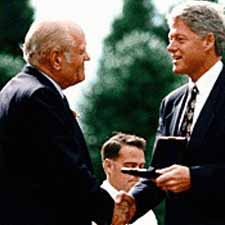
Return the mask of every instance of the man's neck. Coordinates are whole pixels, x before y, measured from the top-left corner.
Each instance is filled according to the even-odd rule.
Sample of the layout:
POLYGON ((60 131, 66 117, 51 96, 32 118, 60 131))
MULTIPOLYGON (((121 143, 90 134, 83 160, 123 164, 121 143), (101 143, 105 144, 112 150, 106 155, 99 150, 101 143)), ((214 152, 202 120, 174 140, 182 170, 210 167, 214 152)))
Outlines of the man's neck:
POLYGON ((219 61, 223 58, 221 56, 211 55, 211 56, 209 55, 205 61, 205 63, 197 73, 194 73, 190 75, 188 73, 188 75, 191 79, 194 83, 195 82, 202 76, 211 68, 219 61))

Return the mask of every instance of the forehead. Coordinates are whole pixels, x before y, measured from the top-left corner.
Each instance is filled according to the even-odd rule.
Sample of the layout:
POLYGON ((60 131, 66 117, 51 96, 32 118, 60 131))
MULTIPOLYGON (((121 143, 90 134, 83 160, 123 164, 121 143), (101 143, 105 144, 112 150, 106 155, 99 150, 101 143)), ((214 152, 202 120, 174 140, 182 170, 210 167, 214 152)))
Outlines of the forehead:
POLYGON ((173 20, 170 25, 170 29, 168 35, 169 37, 173 35, 179 35, 177 34, 184 35, 196 35, 188 26, 184 21, 178 18, 174 20, 173 20))
POLYGON ((128 161, 130 160, 139 162, 137 161, 141 160, 139 159, 144 160, 144 151, 142 149, 135 147, 137 146, 124 145, 120 150, 118 159, 122 160, 123 161, 128 161))
POLYGON ((75 29, 71 32, 70 36, 71 35, 74 41, 76 47, 77 46, 79 48, 84 48, 86 45, 86 40, 85 35, 82 30, 75 29))

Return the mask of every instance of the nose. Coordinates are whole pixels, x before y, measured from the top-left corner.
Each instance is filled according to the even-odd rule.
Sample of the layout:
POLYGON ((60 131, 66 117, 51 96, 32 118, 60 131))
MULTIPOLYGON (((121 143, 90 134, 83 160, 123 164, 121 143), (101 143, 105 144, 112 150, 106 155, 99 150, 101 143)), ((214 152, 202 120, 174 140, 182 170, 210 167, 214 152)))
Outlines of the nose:
POLYGON ((169 43, 167 46, 167 51, 170 52, 171 52, 172 47, 172 43, 169 43))
POLYGON ((167 51, 171 53, 171 52, 175 52, 177 48, 175 44, 173 44, 175 43, 171 41, 171 43, 170 41, 167 47, 167 51))
POLYGON ((89 61, 90 59, 90 57, 88 53, 86 51, 84 58, 85 61, 89 61))

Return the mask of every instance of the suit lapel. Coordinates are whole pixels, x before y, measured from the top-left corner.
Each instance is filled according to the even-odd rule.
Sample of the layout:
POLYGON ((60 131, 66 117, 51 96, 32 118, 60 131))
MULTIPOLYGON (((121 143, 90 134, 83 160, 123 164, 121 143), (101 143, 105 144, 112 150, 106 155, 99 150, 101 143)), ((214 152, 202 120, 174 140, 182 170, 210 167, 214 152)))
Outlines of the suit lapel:
POLYGON ((51 89, 56 95, 59 101, 63 102, 62 103, 62 107, 64 107, 64 111, 65 113, 63 117, 63 119, 68 125, 69 123, 69 128, 74 139, 74 140, 80 148, 82 156, 84 157, 86 165, 90 171, 93 171, 91 160, 89 156, 88 151, 84 137, 79 125, 70 108, 67 100, 63 100, 61 95, 52 82, 48 79, 40 72, 35 68, 33 66, 27 65, 26 65, 23 70, 22 72, 27 74, 33 76, 39 80, 39 82, 46 86, 51 88, 51 89))
POLYGON ((173 103, 173 106, 171 112, 166 118, 167 121, 171 120, 171 122, 167 123, 166 121, 166 124, 170 124, 169 130, 169 134, 172 135, 176 136, 178 132, 178 128, 180 119, 184 106, 187 96, 188 91, 188 87, 186 84, 180 91, 179 95, 173 103), (170 118, 171 117, 173 118, 170 118))
POLYGON ((216 113, 220 111, 221 107, 224 106, 225 102, 224 96, 225 94, 225 88, 224 90, 225 84, 225 69, 223 66, 223 69, 220 74, 208 98, 200 113, 200 114, 196 122, 190 141, 190 146, 192 142, 193 143, 199 142, 200 143, 204 141, 204 138, 207 133, 210 129, 209 129, 215 117, 216 113))
POLYGON ((23 72, 29 75, 34 77, 39 80, 39 82, 45 86, 50 88, 56 95, 58 101, 61 101, 63 106, 64 106, 64 110, 67 114, 68 112, 68 118, 71 120, 69 121, 74 120, 74 117, 71 111, 68 103, 67 100, 64 101, 58 90, 56 88, 54 84, 39 71, 34 67, 29 65, 26 65, 23 70, 22 72, 23 72))

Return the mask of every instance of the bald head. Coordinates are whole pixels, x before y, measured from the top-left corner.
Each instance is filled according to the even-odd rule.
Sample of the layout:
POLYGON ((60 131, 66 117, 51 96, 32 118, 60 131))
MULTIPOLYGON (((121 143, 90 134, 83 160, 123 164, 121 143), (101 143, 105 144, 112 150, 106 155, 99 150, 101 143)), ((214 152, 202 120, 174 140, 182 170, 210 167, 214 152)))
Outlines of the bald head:
POLYGON ((33 65, 36 65, 45 61, 45 57, 51 49, 56 48, 61 49, 64 51, 68 50, 72 46, 76 46, 76 40, 72 37, 79 35, 83 35, 82 29, 76 24, 70 21, 45 20, 47 21, 38 21, 33 23, 27 33, 23 47, 24 58, 26 62, 28 62, 33 65))
POLYGON ((89 60, 89 57, 86 51, 86 42, 84 33, 80 26, 71 21, 46 20, 42 21, 34 22, 31 26, 25 38, 23 49, 24 57, 25 61, 36 67, 39 70, 46 74, 54 80, 64 89, 81 81, 85 79, 84 66, 85 61, 89 60))

